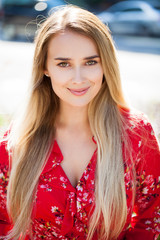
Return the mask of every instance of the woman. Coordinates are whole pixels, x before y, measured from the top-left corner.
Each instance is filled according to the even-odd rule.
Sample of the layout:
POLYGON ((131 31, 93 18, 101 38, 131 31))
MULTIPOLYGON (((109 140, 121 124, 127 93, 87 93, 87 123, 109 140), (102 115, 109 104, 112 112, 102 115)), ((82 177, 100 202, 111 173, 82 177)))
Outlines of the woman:
POLYGON ((43 23, 36 38, 36 45, 34 58, 31 91, 28 103, 21 118, 11 127, 0 147, 1 191, 0 211, 1 235, 8 239, 120 239, 157 239, 160 232, 160 202, 159 198, 160 190, 160 169, 159 165, 160 155, 158 144, 152 129, 143 114, 135 113, 128 108, 122 93, 119 70, 113 43, 108 30, 97 17, 85 10, 72 6, 67 6, 56 11, 43 23))

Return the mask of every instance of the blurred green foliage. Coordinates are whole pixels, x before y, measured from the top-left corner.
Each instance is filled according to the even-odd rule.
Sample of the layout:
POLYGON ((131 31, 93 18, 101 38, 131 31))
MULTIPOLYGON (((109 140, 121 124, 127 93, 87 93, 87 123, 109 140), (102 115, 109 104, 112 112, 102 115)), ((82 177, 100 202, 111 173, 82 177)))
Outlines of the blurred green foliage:
POLYGON ((0 115, 0 127, 2 127, 3 126, 5 121, 3 115, 0 115))
POLYGON ((9 125, 11 120, 11 116, 8 114, 0 114, 0 140, 2 138, 4 133, 7 129, 9 125))

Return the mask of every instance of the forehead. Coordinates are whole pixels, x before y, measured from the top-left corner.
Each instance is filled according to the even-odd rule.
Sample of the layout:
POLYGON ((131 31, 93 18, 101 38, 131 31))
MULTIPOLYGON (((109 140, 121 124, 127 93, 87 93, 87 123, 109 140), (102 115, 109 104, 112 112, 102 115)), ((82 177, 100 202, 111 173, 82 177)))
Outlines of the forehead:
POLYGON ((82 57, 98 54, 98 50, 95 41, 90 38, 86 36, 76 32, 70 30, 66 30, 66 31, 59 33, 52 37, 49 42, 48 47, 48 56, 54 57, 54 56, 72 57, 82 57))

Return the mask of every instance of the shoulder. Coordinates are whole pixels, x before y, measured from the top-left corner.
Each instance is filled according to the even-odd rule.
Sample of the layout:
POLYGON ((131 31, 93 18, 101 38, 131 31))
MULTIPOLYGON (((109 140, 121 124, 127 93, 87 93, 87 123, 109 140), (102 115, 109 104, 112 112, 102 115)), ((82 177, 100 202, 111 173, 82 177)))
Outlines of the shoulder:
MULTIPOLYGON (((135 109, 124 110, 124 108, 121 112, 125 120, 124 123, 126 124, 125 128, 128 132, 128 134, 132 137, 136 137, 137 135, 137 140, 140 136, 143 140, 148 140, 155 139, 156 137, 156 135, 152 126, 152 125, 149 120, 146 114, 135 109)), ((156 141, 158 142, 157 139, 156 141)))
POLYGON ((8 132, 9 134, 8 130, 4 135, 2 139, 1 141, 0 139, 0 168, 5 167, 3 166, 8 167, 9 167, 9 158, 8 143, 8 132))
POLYGON ((7 189, 9 178, 10 173, 9 162, 9 153, 7 149, 7 132, 3 137, 2 141, 1 139, 0 142, 0 233, 5 232, 5 228, 6 230, 8 225, 9 220, 8 219, 8 215, 6 211, 6 203, 7 193, 7 189))
POLYGON ((132 108, 128 109, 121 108, 120 111, 122 115, 127 121, 132 128, 134 128, 140 125, 145 126, 147 125, 149 121, 147 115, 142 112, 132 108))
POLYGON ((160 151, 159 142, 157 138, 153 128, 150 122, 145 114, 136 110, 129 110, 126 114, 125 118, 127 119, 127 131, 132 147, 132 153, 136 169, 141 171, 143 169, 148 174, 155 174, 155 176, 159 176, 160 168, 160 151))

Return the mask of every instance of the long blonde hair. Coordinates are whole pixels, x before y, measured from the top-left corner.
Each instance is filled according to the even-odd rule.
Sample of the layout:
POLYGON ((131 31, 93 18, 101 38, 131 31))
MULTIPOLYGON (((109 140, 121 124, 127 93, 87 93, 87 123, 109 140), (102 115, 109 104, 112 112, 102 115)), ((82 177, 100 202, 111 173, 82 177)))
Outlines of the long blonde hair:
POLYGON ((89 12, 80 8, 69 5, 54 12, 47 20, 42 23, 35 41, 35 50, 32 75, 31 91, 27 105, 21 119, 12 128, 9 143, 9 147, 12 151, 12 167, 8 189, 7 201, 9 212, 14 224, 14 226, 8 238, 18 239, 20 235, 26 236, 26 229, 30 231, 33 204, 36 190, 40 174, 47 160, 53 142, 55 130, 54 125, 57 112, 59 108, 59 101, 52 88, 50 80, 44 74, 45 64, 47 56, 47 49, 50 39, 56 34, 67 29, 83 34, 94 40, 98 48, 104 73, 104 78, 102 86, 99 92, 89 105, 88 114, 91 129, 97 143, 98 150, 95 189, 95 208, 89 222, 89 230, 87 240, 91 239, 96 230, 99 235, 99 239, 116 239, 122 230, 126 222, 127 210, 122 151, 122 138, 125 138, 124 119, 119 109, 121 107, 126 107, 121 86, 120 75, 113 42, 108 29, 96 16, 89 12))

